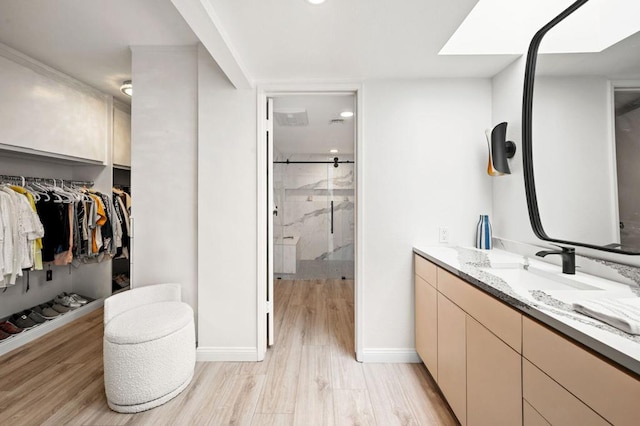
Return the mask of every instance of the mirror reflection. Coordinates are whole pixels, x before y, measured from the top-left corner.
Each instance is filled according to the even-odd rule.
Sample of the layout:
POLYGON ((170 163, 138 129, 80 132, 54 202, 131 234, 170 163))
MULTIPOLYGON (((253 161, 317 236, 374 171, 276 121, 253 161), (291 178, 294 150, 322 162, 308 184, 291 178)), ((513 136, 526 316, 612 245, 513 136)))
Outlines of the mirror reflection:
MULTIPOLYGON (((633 23, 636 27, 633 31, 627 26, 615 23, 613 16, 606 15, 611 21, 594 25, 589 10, 579 10, 552 29, 543 39, 538 55, 533 100, 533 161, 540 216, 544 230, 551 238, 611 247, 640 253, 640 32, 640 23, 633 23), (606 32, 607 27, 617 29, 617 37, 624 37, 617 42, 614 36, 606 32)), ((603 8, 605 2, 591 1, 603 8)), ((629 17, 620 15, 621 22, 629 17)))

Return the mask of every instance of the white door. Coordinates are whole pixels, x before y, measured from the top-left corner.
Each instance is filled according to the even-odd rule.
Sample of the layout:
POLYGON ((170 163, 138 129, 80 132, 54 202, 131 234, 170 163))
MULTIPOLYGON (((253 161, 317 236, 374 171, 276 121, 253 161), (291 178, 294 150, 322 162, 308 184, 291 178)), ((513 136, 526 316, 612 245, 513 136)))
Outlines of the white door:
POLYGON ((274 197, 273 168, 273 98, 267 98, 266 113, 266 122, 267 160, 267 239, 267 256, 268 256, 267 269, 267 345, 272 346, 275 341, 274 316, 274 226, 273 215, 276 214, 276 208, 274 197))

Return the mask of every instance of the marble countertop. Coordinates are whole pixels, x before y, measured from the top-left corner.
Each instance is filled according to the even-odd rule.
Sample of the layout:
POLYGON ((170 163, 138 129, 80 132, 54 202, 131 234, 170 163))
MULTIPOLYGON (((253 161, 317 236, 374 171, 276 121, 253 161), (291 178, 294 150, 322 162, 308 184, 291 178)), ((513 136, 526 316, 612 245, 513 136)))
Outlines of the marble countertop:
POLYGON ((545 324, 572 339, 584 345, 615 363, 635 373, 640 375, 640 335, 632 335, 592 318, 574 311, 571 304, 581 300, 607 297, 618 298, 640 297, 640 286, 613 281, 578 272, 575 276, 562 274, 560 267, 536 259, 497 249, 487 251, 463 247, 432 246, 430 247, 414 247, 414 252, 520 311, 524 314, 545 324))

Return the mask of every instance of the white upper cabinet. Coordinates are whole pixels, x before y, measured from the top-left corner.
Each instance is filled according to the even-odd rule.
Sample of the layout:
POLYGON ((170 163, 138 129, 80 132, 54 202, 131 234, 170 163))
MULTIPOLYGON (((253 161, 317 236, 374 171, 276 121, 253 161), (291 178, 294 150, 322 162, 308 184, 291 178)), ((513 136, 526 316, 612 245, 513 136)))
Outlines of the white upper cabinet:
POLYGON ((114 132, 113 136, 114 140, 113 149, 113 162, 114 166, 120 166, 131 167, 131 113, 123 108, 116 104, 114 105, 113 126, 114 132))
POLYGON ((44 155, 61 156, 82 161, 105 164, 107 160, 108 145, 111 135, 111 97, 71 78, 3 45, 0 45, 0 92, 2 99, 0 103, 0 148, 44 155))

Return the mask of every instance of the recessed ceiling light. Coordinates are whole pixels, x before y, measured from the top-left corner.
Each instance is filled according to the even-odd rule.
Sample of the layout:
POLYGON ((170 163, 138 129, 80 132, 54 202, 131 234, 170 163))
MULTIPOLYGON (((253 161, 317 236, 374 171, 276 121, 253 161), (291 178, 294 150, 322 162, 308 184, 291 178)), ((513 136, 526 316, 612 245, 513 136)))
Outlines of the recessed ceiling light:
POLYGON ((333 153, 338 153, 338 150, 336 149, 330 149, 330 151, 328 152, 333 153))
POLYGON ((120 91, 124 94, 131 97, 132 95, 132 81, 130 80, 126 80, 128 81, 124 81, 120 87, 120 91))
POLYGON ((307 2, 311 4, 316 5, 324 3, 325 0, 307 0, 307 2))
POLYGON ((351 111, 344 111, 340 113, 340 116, 344 118, 349 118, 353 117, 354 113, 351 111))

